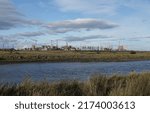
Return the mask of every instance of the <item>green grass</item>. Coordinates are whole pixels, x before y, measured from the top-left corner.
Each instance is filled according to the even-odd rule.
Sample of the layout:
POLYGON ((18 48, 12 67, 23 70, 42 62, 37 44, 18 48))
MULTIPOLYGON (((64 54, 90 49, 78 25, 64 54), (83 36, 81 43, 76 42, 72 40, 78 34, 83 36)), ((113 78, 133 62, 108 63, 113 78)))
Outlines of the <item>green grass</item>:
POLYGON ((57 50, 59 51, 15 51, 11 52, 7 51, 0 51, 0 63, 13 63, 30 62, 90 62, 107 61, 125 61, 142 60, 150 60, 150 52, 136 52, 136 54, 132 54, 129 52, 90 52, 82 51, 84 52, 78 51, 61 51, 57 50))
POLYGON ((116 74, 111 76, 97 75, 93 76, 88 80, 83 82, 79 81, 62 81, 53 83, 47 82, 49 81, 34 82, 29 79, 24 80, 24 81, 19 84, 1 84, 0 87, 0 95, 11 96, 150 96, 150 73, 148 72, 141 73, 139 74, 133 72, 128 75, 123 76, 123 75, 116 74))

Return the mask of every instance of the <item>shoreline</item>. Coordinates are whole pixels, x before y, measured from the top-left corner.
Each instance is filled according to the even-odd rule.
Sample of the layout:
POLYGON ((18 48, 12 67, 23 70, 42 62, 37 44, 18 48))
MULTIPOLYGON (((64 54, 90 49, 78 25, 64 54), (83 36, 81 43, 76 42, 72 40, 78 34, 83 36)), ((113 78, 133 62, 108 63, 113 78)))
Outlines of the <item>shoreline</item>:
POLYGON ((62 63, 67 62, 65 63, 72 62, 82 62, 80 63, 89 62, 122 62, 139 61, 143 61, 150 60, 150 52, 137 52, 134 54, 129 53, 131 52, 98 52, 100 53, 88 51, 84 52, 76 51, 16 51, 12 52, 6 51, 0 51, 0 65, 3 64, 9 64, 34 63, 62 63))
POLYGON ((150 61, 150 59, 131 59, 129 60, 118 60, 120 61, 116 60, 110 60, 112 61, 107 60, 95 61, 0 61, 0 65, 15 64, 26 64, 37 63, 35 64, 42 63, 94 63, 107 62, 107 63, 111 62, 109 63, 114 62, 133 62, 146 61, 150 61))

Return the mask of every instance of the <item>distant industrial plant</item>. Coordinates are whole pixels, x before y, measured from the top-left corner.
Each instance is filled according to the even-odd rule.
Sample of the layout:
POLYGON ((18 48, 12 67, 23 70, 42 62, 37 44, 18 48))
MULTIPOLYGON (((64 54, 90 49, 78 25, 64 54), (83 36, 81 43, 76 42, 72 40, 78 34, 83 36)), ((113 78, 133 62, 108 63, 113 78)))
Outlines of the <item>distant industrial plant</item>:
POLYGON ((46 45, 40 46, 32 45, 32 47, 20 49, 10 48, 3 48, 5 49, 1 48, 0 50, 17 50, 32 51, 47 51, 56 50, 71 51, 127 51, 127 47, 126 49, 125 46, 121 45, 117 46, 119 47, 115 49, 107 47, 99 46, 85 46, 75 47, 71 45, 67 45, 59 47, 57 46, 46 45))
POLYGON ((94 45, 96 46, 92 46, 89 44, 90 45, 86 44, 83 44, 79 46, 75 46, 67 42, 66 41, 64 45, 60 44, 62 45, 59 45, 59 41, 57 40, 51 40, 50 44, 45 44, 41 45, 37 44, 37 41, 30 46, 29 47, 19 48, 15 48, 15 45, 10 46, 12 47, 8 46, 9 47, 4 46, 4 45, 3 43, 3 47, 0 48, 0 50, 17 50, 32 51, 46 51, 57 50, 72 51, 127 51, 127 47, 123 45, 120 44, 120 41, 119 43, 114 49, 113 46, 109 44, 104 46, 100 45, 98 46, 94 45))

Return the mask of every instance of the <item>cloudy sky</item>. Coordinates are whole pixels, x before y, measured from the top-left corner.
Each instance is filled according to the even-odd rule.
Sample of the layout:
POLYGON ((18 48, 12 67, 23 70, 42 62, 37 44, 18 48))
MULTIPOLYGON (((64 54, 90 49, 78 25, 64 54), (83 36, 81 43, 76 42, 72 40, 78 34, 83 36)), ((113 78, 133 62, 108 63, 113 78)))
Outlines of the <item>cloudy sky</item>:
POLYGON ((128 49, 143 50, 150 50, 150 31, 149 33, 150 25, 150 0, 0 0, 0 47, 11 47, 15 45, 15 47, 28 47, 34 44, 50 44, 51 40, 59 40, 60 45, 67 42, 75 46, 84 45, 104 46, 111 45, 115 47, 119 45, 119 43, 125 45, 128 49))

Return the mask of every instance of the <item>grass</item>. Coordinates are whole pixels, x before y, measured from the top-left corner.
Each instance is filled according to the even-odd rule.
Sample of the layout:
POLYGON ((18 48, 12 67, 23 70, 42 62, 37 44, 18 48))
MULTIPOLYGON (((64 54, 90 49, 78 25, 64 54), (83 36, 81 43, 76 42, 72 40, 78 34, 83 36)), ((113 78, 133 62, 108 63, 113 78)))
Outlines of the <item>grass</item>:
POLYGON ((125 61, 142 60, 150 60, 150 52, 136 52, 136 54, 131 54, 131 52, 100 52, 80 51, 62 51, 56 50, 58 51, 12 51, 14 52, 6 51, 0 51, 0 63, 13 63, 30 62, 90 62, 107 61, 125 61))
POLYGON ((79 81, 62 81, 53 83, 47 82, 49 81, 34 82, 29 79, 27 79, 22 82, 18 84, 1 84, 0 87, 0 95, 7 96, 150 96, 150 73, 148 72, 144 72, 139 74, 137 73, 133 72, 128 75, 125 76, 116 74, 111 76, 97 75, 93 76, 88 80, 83 82, 79 81))

